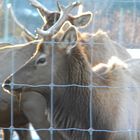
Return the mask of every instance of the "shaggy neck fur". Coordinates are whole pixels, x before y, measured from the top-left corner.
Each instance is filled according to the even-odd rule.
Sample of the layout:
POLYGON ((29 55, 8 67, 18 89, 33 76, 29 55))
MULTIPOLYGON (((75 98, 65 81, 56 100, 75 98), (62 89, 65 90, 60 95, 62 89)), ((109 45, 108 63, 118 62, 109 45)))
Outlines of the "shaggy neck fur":
MULTIPOLYGON (((65 72, 60 71, 61 75, 60 79, 64 81, 61 82, 66 84, 64 85, 69 85, 71 86, 59 87, 54 87, 53 90, 53 116, 54 127, 59 128, 74 128, 87 129, 91 128, 90 123, 93 129, 102 130, 111 130, 116 127, 112 125, 116 124, 116 117, 118 113, 118 105, 121 101, 120 100, 122 99, 117 99, 118 94, 110 94, 109 89, 97 88, 93 88, 85 87, 83 86, 88 86, 92 83, 94 83, 99 86, 106 85, 106 79, 107 81, 109 75, 104 74, 102 78, 92 71, 91 67, 84 52, 85 51, 78 47, 74 47, 69 54, 66 54, 64 62, 62 66, 60 66, 66 68, 65 72), (92 94, 92 99, 91 103, 92 109, 91 115, 92 113, 92 124, 91 124, 90 119, 90 96, 92 94), (110 102, 109 102, 111 97, 111 103, 110 102), (72 85, 72 84, 76 84, 77 85, 72 85)), ((67 131, 62 133, 62 134, 66 139, 71 140, 81 140, 81 138, 88 140, 90 139, 89 136, 89 132, 75 131, 67 131)), ((46 94, 46 93, 50 93, 50 91, 46 89, 41 89, 43 94, 44 91, 47 101, 48 105, 47 105, 49 113, 49 118, 51 118, 51 104, 50 100, 51 98, 50 94, 46 94)), ((104 140, 108 140, 110 134, 106 133, 95 133, 94 131, 94 138, 95 140, 99 140, 98 136, 103 136, 104 140)))
MULTIPOLYGON (((91 73, 91 69, 90 65, 87 60, 86 56, 84 52, 81 48, 77 47, 76 47, 72 49, 71 53, 66 55, 64 66, 61 67, 65 67, 67 71, 65 71, 64 75, 61 75, 66 83, 64 84, 66 85, 77 84, 75 85, 64 87, 55 87, 53 93, 53 102, 54 102, 53 106, 54 110, 53 115, 54 126, 58 128, 70 128, 89 129, 90 127, 90 123, 92 123, 92 127, 95 128, 97 124, 100 128, 98 117, 103 114, 97 113, 97 108, 95 111, 95 109, 99 105, 94 105, 96 104, 92 103, 93 108, 92 111, 92 118, 93 122, 90 122, 90 94, 94 95, 95 89, 90 90, 90 88, 88 87, 79 87, 82 86, 89 86, 91 82, 92 77, 91 73)), ((89 140, 89 132, 72 131, 68 131, 64 133, 62 133, 65 138, 69 140, 69 139, 74 140, 81 140, 81 138, 88 140, 89 140)), ((50 97, 48 97, 48 111, 51 112, 50 99, 50 97)), ((96 137, 94 134, 94 138, 96 137)))

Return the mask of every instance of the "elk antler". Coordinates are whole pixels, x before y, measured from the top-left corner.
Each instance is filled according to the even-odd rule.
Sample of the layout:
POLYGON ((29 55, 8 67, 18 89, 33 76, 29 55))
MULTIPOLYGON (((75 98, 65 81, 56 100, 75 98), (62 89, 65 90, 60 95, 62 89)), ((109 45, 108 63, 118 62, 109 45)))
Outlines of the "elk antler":
POLYGON ((42 16, 45 16, 45 14, 49 14, 50 12, 46 7, 36 0, 30 0, 28 1, 32 4, 31 5, 38 9, 42 16))
POLYGON ((26 35, 29 36, 34 39, 36 38, 33 34, 22 25, 17 19, 15 15, 11 4, 7 6, 9 7, 8 8, 12 18, 14 21, 18 26, 19 27, 20 27, 23 32, 25 32, 26 35))
POLYGON ((57 7, 60 12, 62 8, 63 10, 64 8, 64 6, 60 4, 58 0, 57 1, 57 7))
POLYGON ((80 5, 82 3, 78 2, 73 2, 73 3, 66 7, 64 7, 60 6, 60 16, 57 22, 51 27, 47 30, 45 31, 41 29, 37 29, 37 33, 42 36, 46 37, 50 37, 58 31, 62 25, 68 18, 68 16, 71 10, 75 7, 80 5))
POLYGON ((41 3, 36 0, 29 0, 30 4, 36 8, 44 10, 44 11, 49 12, 49 10, 41 4, 41 3))

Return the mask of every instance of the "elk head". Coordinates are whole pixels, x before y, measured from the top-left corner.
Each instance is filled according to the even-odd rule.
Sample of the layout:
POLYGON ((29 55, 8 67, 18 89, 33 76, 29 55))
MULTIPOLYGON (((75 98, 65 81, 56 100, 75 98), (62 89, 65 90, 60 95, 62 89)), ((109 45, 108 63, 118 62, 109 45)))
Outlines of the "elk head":
MULTIPOLYGON (((63 24, 67 18, 69 13, 78 3, 72 3, 72 4, 65 8, 60 12, 61 14, 59 20, 50 28, 46 31, 40 30, 38 30, 38 33, 43 34, 43 38, 41 42, 38 45, 37 50, 34 56, 17 72, 11 76, 5 81, 4 88, 7 89, 11 89, 11 86, 8 86, 12 84, 14 76, 14 82, 17 84, 25 84, 25 81, 27 84, 31 84, 33 79, 32 74, 37 75, 34 73, 38 73, 42 68, 43 71, 41 72, 46 73, 46 69, 47 71, 48 76, 45 77, 50 80, 44 83, 45 84, 50 83, 52 67, 51 67, 53 56, 52 52, 53 48, 58 49, 60 50, 58 51, 54 51, 56 52, 55 56, 59 57, 55 60, 59 60, 61 59, 63 61, 62 57, 66 56, 65 55, 61 55, 60 47, 54 47, 57 46, 64 46, 63 43, 54 43, 58 41, 57 38, 53 37, 55 33, 57 33, 60 28, 63 24), (21 75, 22 71, 26 73, 26 75, 24 75, 24 81, 22 78, 22 82, 18 80, 18 77, 23 77, 21 75), (27 78, 27 82, 25 78, 25 76, 27 78), (33 72, 32 70, 34 69, 35 71, 33 72), (29 70, 28 72, 25 70, 29 70), (29 80, 30 78, 31 80, 31 81, 29 80), (60 55, 57 54, 59 53, 60 55), (45 40, 45 44, 44 42, 45 40), (20 76, 19 75, 20 73, 20 76), (16 76, 17 75, 19 76, 16 76)), ((64 42, 67 40, 73 43, 72 39, 71 39, 72 35, 75 39, 76 41, 76 32, 74 27, 73 27, 67 31, 64 35, 63 39, 59 40, 59 42, 64 41, 64 42)), ((13 88, 15 89, 19 89, 20 86, 14 86, 13 88)), ((60 61, 60 63, 55 63, 57 64, 56 66, 61 64, 64 63, 60 61)), ((36 83, 38 86, 39 82, 41 84, 44 84, 40 81, 36 83)), ((69 45, 66 42, 66 46, 73 46, 75 45, 69 45)), ((39 77, 42 78, 46 76, 41 76, 39 77)), ((24 86, 23 86, 21 87, 26 87, 24 86)), ((67 47, 69 48, 71 47, 67 47)), ((70 49, 66 49, 68 50, 70 49)), ((57 70, 56 68, 55 70, 57 70)))
POLYGON ((57 84, 67 84, 64 82, 68 81, 68 77, 67 73, 68 71, 66 66, 67 60, 68 60, 73 49, 78 47, 76 42, 77 40, 77 32, 74 26, 71 26, 64 34, 64 35, 60 38, 56 35, 52 37, 53 41, 54 42, 47 42, 42 46, 39 44, 35 54, 33 55, 29 61, 25 64, 16 72, 7 78, 4 83, 3 86, 5 89, 11 91, 12 89, 15 90, 23 90, 25 91, 30 90, 34 90, 40 92, 40 87, 44 86, 46 90, 52 83, 57 84), (12 88, 11 87, 12 84, 12 88))

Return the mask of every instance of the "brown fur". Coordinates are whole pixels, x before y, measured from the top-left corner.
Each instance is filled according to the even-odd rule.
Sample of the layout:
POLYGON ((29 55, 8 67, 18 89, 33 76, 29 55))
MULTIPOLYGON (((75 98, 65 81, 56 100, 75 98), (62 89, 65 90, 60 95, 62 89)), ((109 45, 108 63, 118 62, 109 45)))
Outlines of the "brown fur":
MULTIPOLYGON (((117 63, 112 63, 106 65, 107 67, 104 73, 102 69, 102 74, 99 73, 100 70, 93 71, 92 67, 86 57, 85 58, 86 54, 81 47, 79 43, 71 44, 71 41, 77 41, 77 38, 75 28, 71 27, 64 35, 61 39, 62 43, 57 43, 54 47, 49 44, 46 45, 42 51, 37 51, 30 61, 24 65, 21 69, 7 79, 6 82, 10 80, 10 82, 13 76, 15 83, 20 84, 24 83, 28 84, 39 85, 36 87, 14 86, 14 90, 33 91, 38 92, 46 98, 48 111, 49 119, 51 118, 51 94, 53 90, 53 124, 55 128, 74 128, 85 129, 87 130, 91 127, 96 130, 109 130, 114 131, 128 129, 139 129, 140 125, 139 108, 140 104, 139 99, 139 88, 134 88, 133 95, 130 87, 128 89, 128 85, 132 86, 132 87, 137 85, 137 83, 130 73, 127 72, 125 65, 117 63), (52 90, 48 86, 38 87, 42 84, 48 85, 52 83, 52 73, 53 75, 53 83, 60 86, 53 86, 52 90), (45 63, 39 64, 39 59, 44 58, 46 59, 45 63), (90 110, 89 108, 91 102, 91 107, 92 122, 90 122, 90 110), (54 58, 52 59, 52 50, 54 53, 54 58), (93 87, 87 87, 93 84, 93 87), (68 42, 65 46, 64 42, 68 42), (52 62, 53 60, 53 67, 51 62, 52 62), (64 86, 69 85, 71 86, 64 86)), ((125 132, 119 133, 111 132, 93 132, 91 139, 98 140, 102 139, 107 140, 126 140, 130 139, 137 140, 139 139, 139 135, 134 132, 125 132)), ((74 130, 68 131, 60 131, 63 137, 68 140, 89 140, 90 138, 89 132, 79 131, 74 130)), ((10 87, 4 87, 10 90, 10 87)))
MULTIPOLYGON (((103 30, 100 30, 95 33, 96 34, 84 33, 78 32, 78 41, 80 45, 86 54, 87 57, 92 66, 95 66, 100 63, 107 63, 109 59, 113 56, 115 56, 122 60, 126 60, 130 58, 132 58, 131 57, 126 48, 122 46, 121 46, 117 43, 110 39, 110 37, 106 34, 108 33, 101 31, 103 30)), ((65 30, 65 26, 70 27, 72 23, 68 22, 63 25, 58 33, 56 33, 54 37, 57 38, 61 38, 68 28, 66 29, 65 30)))
MULTIPOLYGON (((0 127, 10 127, 11 119, 11 96, 6 94, 3 94, 3 92, 0 87, 1 92, 0 95, 0 115, 1 113, 0 122, 0 127)), ((18 103, 16 99, 14 97, 13 102, 15 103, 13 103, 15 107, 14 108, 14 117, 13 124, 14 122, 14 127, 19 127, 17 128, 22 127, 27 129, 29 128, 28 123, 29 123, 27 119, 23 113, 23 112, 18 111, 21 110, 18 107, 18 103)), ((25 139, 30 140, 31 138, 30 133, 27 131, 16 131, 18 134, 20 139, 23 140, 25 139)), ((4 129, 6 130, 3 130, 3 139, 6 140, 10 140, 10 131, 8 129, 4 129)), ((2 47, 1 49, 2 51, 5 47, 6 50, 7 47, 5 46, 9 46, 10 48, 11 44, 9 43, 1 43, 0 46, 2 47)), ((1 57, 5 57, 6 54, 5 53, 1 53, 1 57)), ((2 79, 2 76, 1 77, 2 79)))
MULTIPOLYGON (((69 14, 68 20, 70 20, 72 24, 76 25, 77 26, 85 26, 85 24, 87 24, 85 20, 87 19, 87 22, 89 22, 91 17, 91 13, 84 13, 86 14, 79 15, 75 17, 70 15, 69 14), (83 20, 81 23, 78 19, 83 20), (86 18, 87 17, 89 18, 86 18)), ((43 26, 42 28, 46 30, 52 26, 58 19, 60 14, 58 13, 60 12, 53 12, 48 15, 46 15, 47 21, 43 26)), ((11 52, 13 51, 5 51, 4 49, 6 49, 8 50, 8 47, 6 47, 1 49, 1 54, 5 56, 1 56, 4 62, 2 65, 3 69, 2 70, 6 68, 7 69, 8 69, 5 63, 10 66, 11 65, 11 61, 9 59, 10 56, 7 55, 11 52), (8 56, 7 58, 4 57, 8 56)), ((44 124, 43 126, 42 121, 40 124, 36 125, 36 121, 37 120, 33 119, 29 116, 30 113, 32 116, 36 116, 38 115, 33 115, 29 112, 28 111, 28 110, 27 107, 26 107, 25 111, 24 109, 24 115, 25 113, 27 117, 28 116, 28 120, 30 118, 32 119, 30 120, 36 128, 41 127, 45 127, 47 128, 49 124, 46 125, 45 121, 44 124), (35 122, 33 121, 32 120, 35 120, 35 122)), ((24 33, 24 37, 26 38, 26 41, 31 41, 35 39, 36 38, 30 38, 33 37, 29 35, 32 34, 26 29, 28 32, 20 31, 24 29, 19 26, 17 29, 16 36, 18 33, 18 36, 22 32, 24 33), (31 34, 26 34, 29 33, 31 34)), ((1 120, 3 123, 0 122, 0 123, 2 126, 5 125, 7 127, 11 126, 10 125, 10 120, 3 117, 1 117, 1 120), (5 124, 3 124, 4 122, 5 124)), ((23 121, 24 123, 24 119, 25 117, 26 123, 28 123, 27 118, 26 120, 25 115, 22 117, 23 113, 23 112, 20 113, 20 114, 15 111, 14 114, 17 121, 18 119, 16 118, 23 118, 21 122, 23 121)), ((6 117, 10 118, 10 113, 9 115, 10 110, 10 106, 6 105, 8 106, 7 110, 4 113, 2 110, 1 114, 3 114, 3 116, 8 116, 6 117), (7 111, 9 112, 6 113, 6 112, 7 111)), ((21 60, 23 59, 24 61, 25 57, 24 60, 21 55, 21 58, 16 58, 17 60, 16 64, 14 68, 16 70, 18 67, 19 69, 19 64, 21 64, 21 60)), ((26 94, 26 101, 23 102, 21 99, 21 101, 24 107, 25 106, 27 106, 28 100, 28 97, 30 97, 26 94)), ((2 93, 3 98, 6 100, 10 100, 10 95, 8 96, 6 95, 5 97, 2 93)), ((47 137, 46 134, 41 135, 42 140, 43 139, 47 137)), ((33 112, 34 108, 34 106, 32 106, 32 113, 36 113, 37 112, 33 112)), ((17 126, 15 127, 20 127, 20 126, 16 124, 18 121, 13 125, 17 126)), ((23 55, 27 53, 26 51, 24 52, 23 50, 23 54, 19 54, 22 55, 23 55)), ((17 100, 15 100, 15 104, 18 106, 17 100)), ((11 17, 13 22, 13 19, 10 12, 10 19, 11 17)), ((35 97, 33 98, 37 97, 39 98, 35 93, 34 95, 35 97)), ((28 51, 29 54, 33 53, 29 51, 28 51)), ((39 134, 43 132, 39 131, 38 130, 39 134)), ((19 49, 21 47, 22 45, 19 45, 19 49)), ((24 46, 28 46, 26 43, 24 46)), ((9 46, 9 50, 10 50, 11 46, 9 46)), ((18 25, 16 24, 14 20, 14 24, 18 25)), ((31 105, 30 103, 29 107, 29 109, 31 105)), ((41 97, 40 97, 40 100, 42 100, 41 97)), ((23 111, 23 108, 20 109, 23 111)), ((1 77, 1 81, 3 80, 1 77)), ((1 104, 3 105, 3 101, 1 104)), ((17 108, 18 111, 18 107, 14 107, 17 108)), ((59 139, 58 137, 57 135, 57 139, 59 139)), ((21 25, 21 26, 25 27, 22 25, 21 25)), ((12 73, 12 72, 13 71, 9 72, 12 73)), ((44 118, 43 115, 42 118, 44 118)), ((42 106, 41 109, 43 108, 42 106)), ((1 109, 3 110, 3 108, 1 109)), ((62 139, 61 137, 60 139, 62 139)), ((13 48, 14 50, 14 47, 13 48)), ((20 49, 19 50, 20 52, 20 49)), ((32 101, 33 103, 33 100, 32 101)))
POLYGON ((125 48, 112 40, 110 38, 106 33, 100 30, 94 34, 84 33, 80 33, 79 31, 78 37, 79 35, 79 40, 77 41, 81 42, 81 46, 85 47, 86 51, 87 49, 86 53, 87 53, 89 57, 89 61, 91 62, 92 66, 94 66, 100 63, 107 63, 109 59, 113 56, 115 56, 121 59, 121 60, 125 60, 132 57, 130 55, 127 51, 126 48, 125 48))
MULTIPOLYGON (((46 102, 43 97, 36 93, 30 93, 25 93, 22 97, 20 102, 14 95, 13 100, 13 105, 14 109, 13 113, 14 117, 13 118, 13 126, 17 128, 24 128, 28 129, 28 125, 29 121, 32 123, 35 128, 45 128, 49 127, 49 122, 47 122, 46 117, 44 114, 46 107, 43 107, 46 102), (38 123, 36 119, 37 116, 43 121, 43 122, 38 123), (34 99, 39 99, 39 102, 42 101, 41 103, 42 105, 36 100, 34 99), (31 108, 30 112, 29 108, 31 108), (37 104, 36 106, 34 105, 37 104), (44 120, 45 117, 45 122, 44 120)), ((14 66, 15 66, 13 71, 17 69, 30 58, 30 54, 32 56, 36 49, 36 43, 38 43, 38 41, 34 41, 32 42, 13 46, 13 45, 6 46, 4 43, 3 45, 4 46, 0 48, 0 55, 1 57, 0 62, 1 68, 0 70, 1 76, 0 80, 1 82, 12 72, 11 68, 12 58, 13 51, 14 53, 13 59, 15 60, 14 66)), ((2 86, 0 89, 0 127, 4 127, 9 128, 11 125, 11 94, 7 94, 6 92, 2 90, 2 86)), ((30 132, 28 131, 18 131, 17 129, 18 135, 19 135, 21 140, 29 140, 31 139, 30 132)), ((9 140, 10 138, 10 134, 8 129, 5 129, 5 133, 4 138, 5 140, 9 140)), ((43 137, 41 134, 45 132, 39 131, 38 132, 42 139, 50 134, 46 135, 48 133, 43 134, 43 137)))

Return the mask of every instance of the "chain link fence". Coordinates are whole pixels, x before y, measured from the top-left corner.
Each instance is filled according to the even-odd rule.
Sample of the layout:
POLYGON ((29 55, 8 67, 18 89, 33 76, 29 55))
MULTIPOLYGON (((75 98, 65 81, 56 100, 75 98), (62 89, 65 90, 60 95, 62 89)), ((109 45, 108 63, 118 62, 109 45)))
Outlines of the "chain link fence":
MULTIPOLYGON (((92 119, 93 115, 91 109, 92 108, 91 99, 89 99, 89 116, 88 116, 90 124, 89 125, 89 129, 71 128, 63 128, 59 129, 54 126, 53 114, 54 108, 58 106, 54 104, 53 93, 54 87, 62 88, 67 87, 74 86, 84 88, 88 88, 92 91, 93 85, 84 86, 76 84, 68 85, 56 85, 52 82, 53 80, 54 67, 52 63, 51 75, 51 84, 47 85, 30 85, 23 83, 27 86, 35 87, 40 86, 46 86, 50 88, 51 96, 50 95, 51 111, 51 116, 47 116, 47 112, 48 110, 44 107, 48 105, 47 104, 42 96, 34 92, 23 97, 22 94, 16 97, 5 93, 3 97, 3 91, 1 87, 0 104, 0 124, 0 128, 6 130, 11 130, 6 133, 7 136, 10 132, 10 140, 15 140, 20 138, 14 133, 17 132, 21 139, 25 134, 25 140, 31 139, 26 132, 31 132, 32 139, 36 140, 40 139, 34 131, 32 126, 26 126, 29 122, 28 117, 30 116, 31 121, 30 124, 34 122, 43 123, 41 122, 45 120, 49 120, 50 124, 46 124, 44 123, 47 128, 39 127, 35 124, 37 132, 42 136, 49 131, 48 135, 50 140, 57 139, 57 132, 61 131, 65 132, 66 131, 88 132, 90 136, 89 139, 92 140, 94 139, 93 132, 112 133, 126 133, 130 136, 130 140, 132 140, 131 132, 139 132, 139 130, 131 130, 131 121, 128 120, 129 124, 128 125, 128 129, 116 130, 95 130, 92 126, 92 119), (32 110, 32 105, 36 107, 40 111, 32 110), (44 116, 41 118, 37 117, 43 114, 41 112, 44 108, 44 116), (25 108, 28 112, 28 115, 21 109, 25 108), (29 112, 35 112, 35 116, 31 116, 29 112), (33 101, 33 105, 29 103, 33 101), (41 106, 41 109, 36 105, 41 106), (37 121, 33 118, 38 118, 37 121), (26 101, 27 97, 29 100, 26 101), (14 126, 15 123, 18 125, 14 126), (24 104, 20 102, 24 102, 24 104), (28 108, 26 108, 26 104, 28 108), (22 124, 18 124, 19 122, 22 124)), ((140 1, 138 0, 81 0, 83 7, 78 11, 84 11, 82 12, 90 11, 94 14, 93 19, 91 23, 85 28, 79 30, 82 32, 87 31, 90 33, 95 33, 100 29, 106 32, 111 39, 117 42, 128 49, 130 53, 133 57, 139 57, 140 55, 139 49, 140 39, 139 33, 140 27, 140 1)), ((9 8, 12 5, 13 10, 16 17, 19 22, 33 34, 36 34, 35 30, 38 28, 41 28, 44 23, 36 9, 32 6, 28 0, 0 0, 0 27, 0 43, 10 44, 15 44, 28 43, 23 36, 21 28, 17 26, 10 13, 9 8)), ((29 57, 31 53, 28 53, 27 56, 22 55, 26 52, 18 51, 6 51, 7 54, 3 53, 3 48, 0 53, 1 53, 0 63, 2 64, 2 68, 0 75, 1 77, 1 85, 4 79, 14 72, 19 68, 18 62, 21 62, 20 57, 27 57, 26 59, 24 58, 23 65, 26 61, 25 60, 29 57), (3 65, 2 62, 3 61, 10 58, 11 61, 3 65), (7 75, 2 73, 10 73, 7 75), (20 56, 16 56, 17 53, 20 56)), ((47 0, 37 0, 50 10, 57 10, 57 1, 47 0)), ((65 6, 75 1, 73 0, 60 0, 61 4, 65 5, 65 6)), ((128 110, 128 119, 135 116, 131 114, 133 111, 129 115, 129 109, 128 110)), ((77 14, 78 10, 73 10, 72 14, 77 14)), ((132 109, 131 104, 128 103, 128 107, 132 109)), ((63 138, 58 135, 58 140, 63 138)), ((72 110, 67 111, 72 113, 72 110)), ((54 54, 51 55, 55 58, 54 54)), ((111 88, 109 87, 102 87, 105 88, 111 88)), ((32 53, 36 50, 32 50, 32 53)), ((69 122, 63 122, 66 123, 71 123, 69 122)), ((2 140, 2 135, 0 139, 2 140)), ((82 117, 82 114, 79 115, 82 117)), ((39 42, 35 42, 36 44, 39 42)), ((90 93, 90 97, 92 96, 90 93)), ((3 47, 3 45, 0 46, 3 47)))

